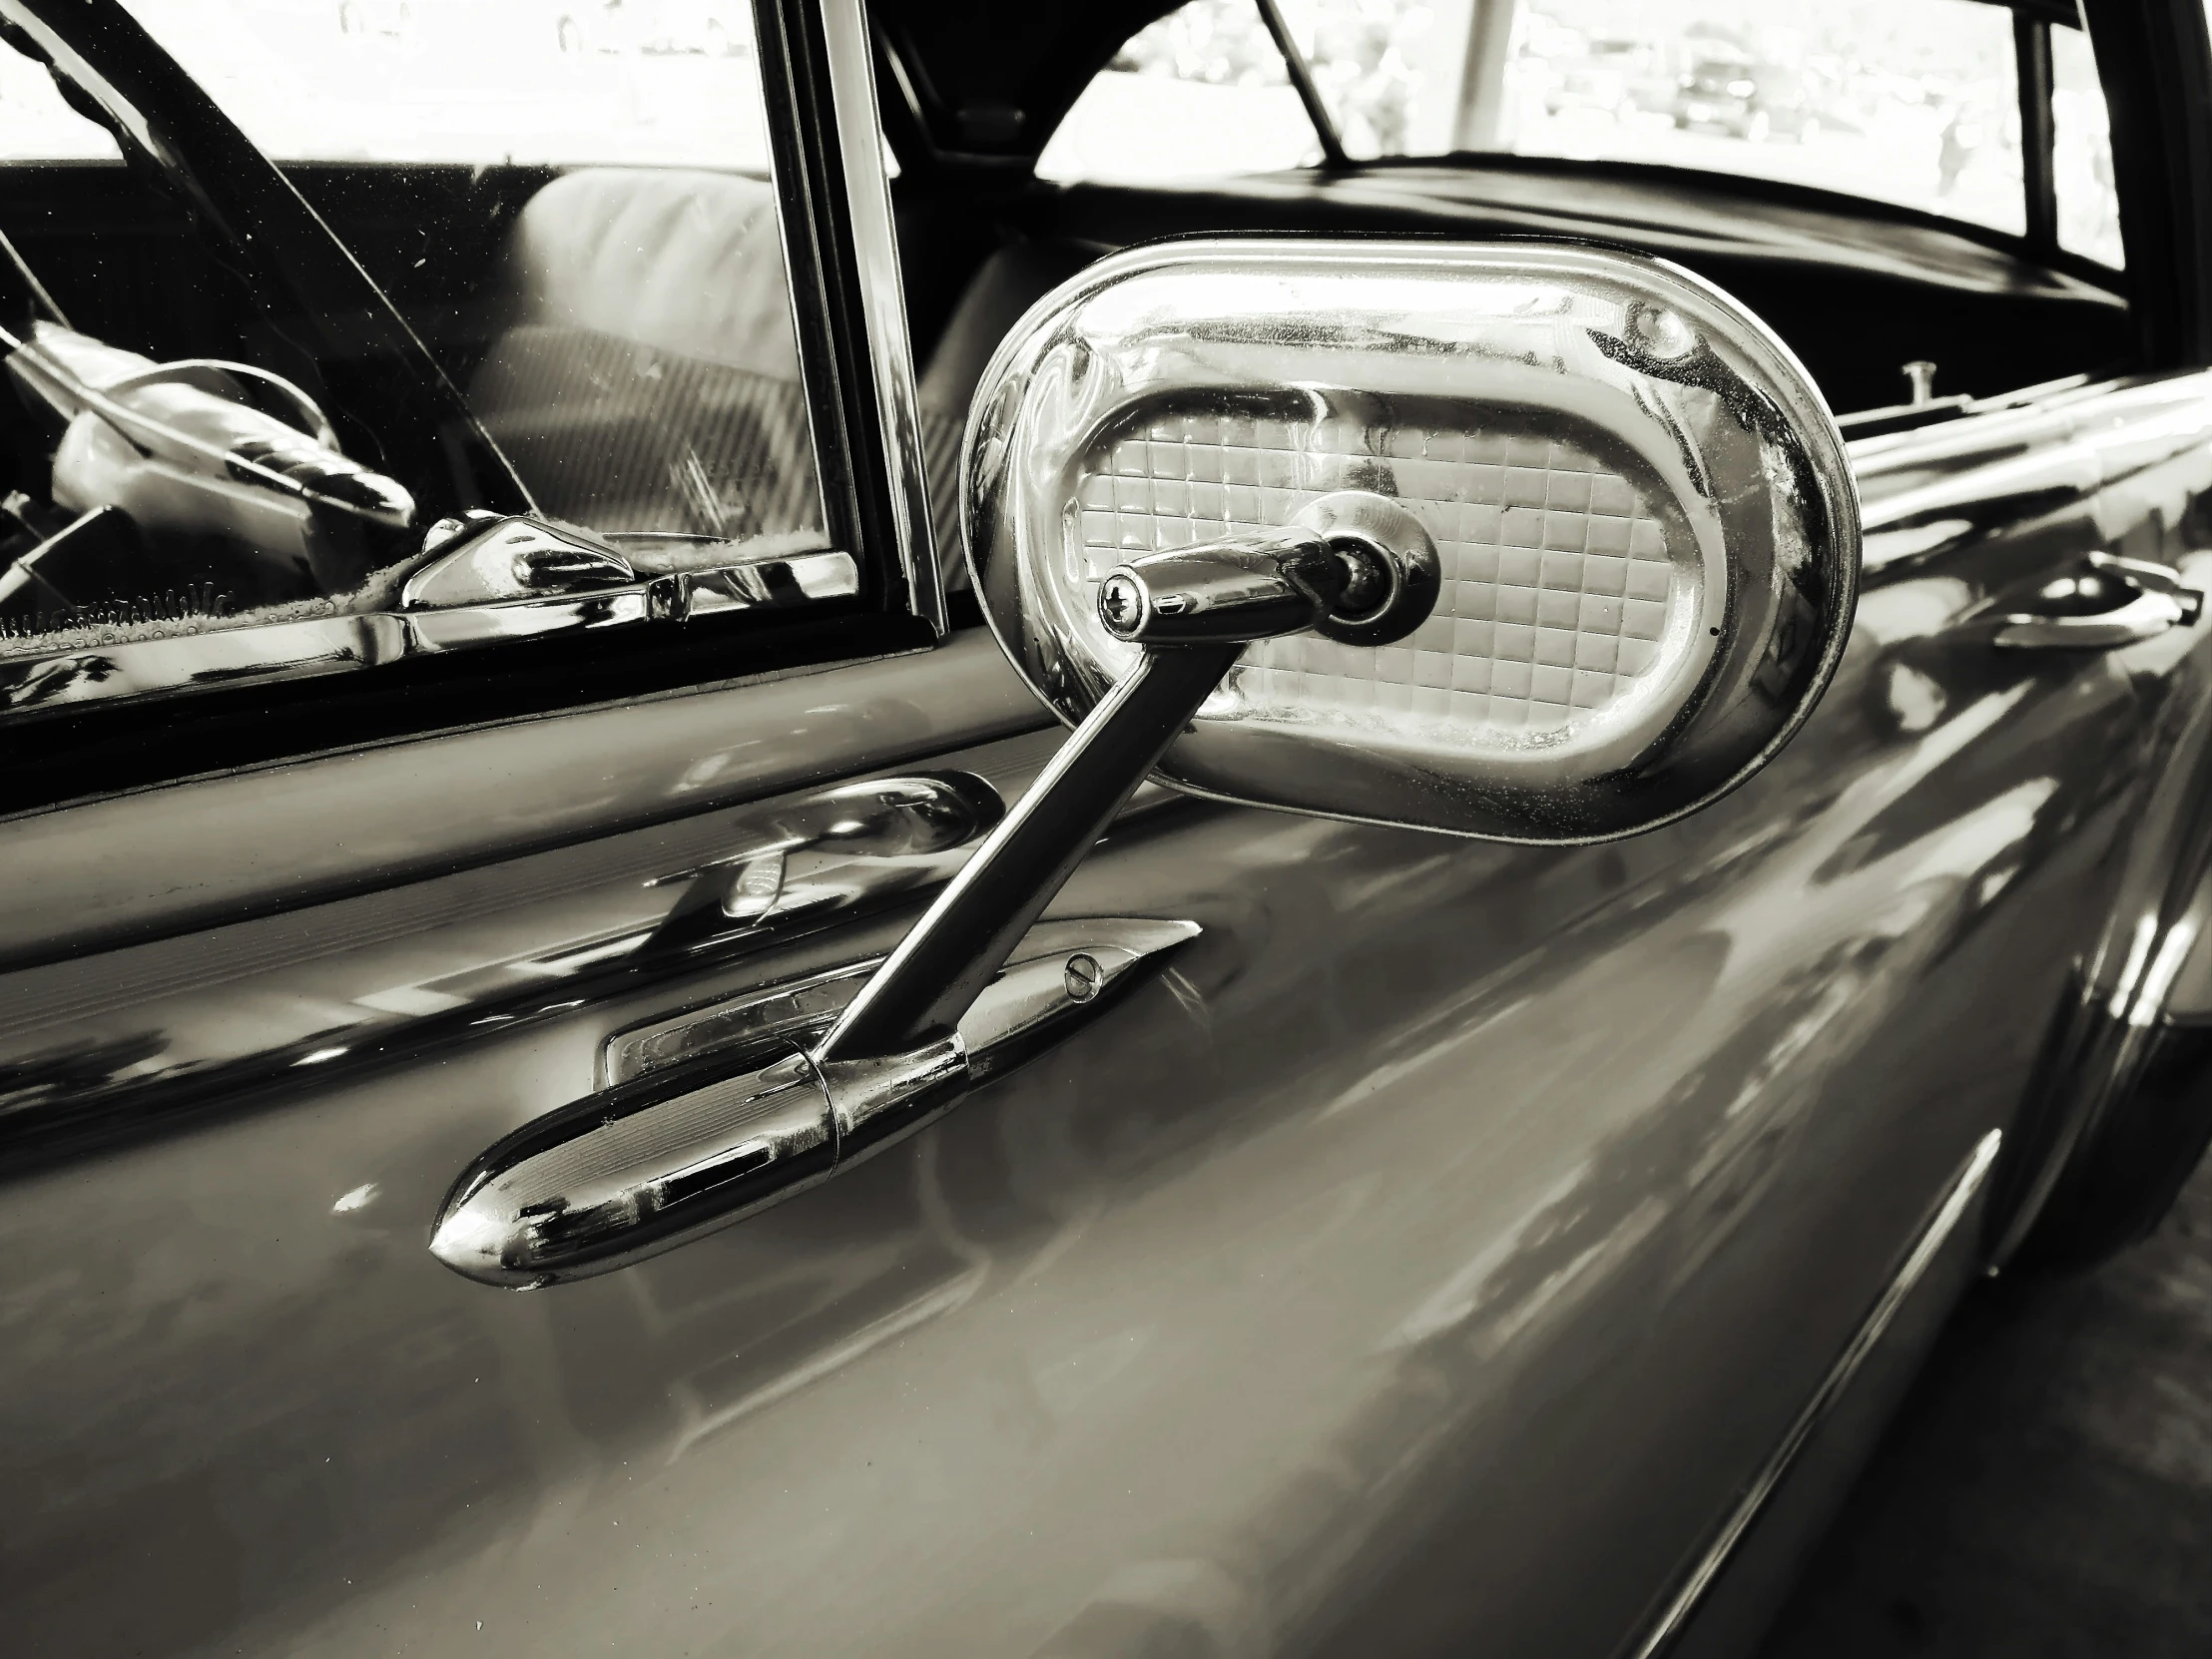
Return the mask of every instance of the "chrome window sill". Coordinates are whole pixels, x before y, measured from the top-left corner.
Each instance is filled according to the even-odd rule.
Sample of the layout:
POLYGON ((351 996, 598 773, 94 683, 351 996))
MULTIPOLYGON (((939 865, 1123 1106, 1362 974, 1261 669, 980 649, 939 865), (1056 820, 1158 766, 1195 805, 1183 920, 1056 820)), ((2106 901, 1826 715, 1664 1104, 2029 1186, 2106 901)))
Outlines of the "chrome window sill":
POLYGON ((0 663, 0 713, 245 685, 269 684, 370 667, 521 639, 738 612, 790 610, 857 596, 858 563, 846 552, 826 549, 576 593, 434 610, 380 612, 214 630, 188 636, 134 641, 0 663))

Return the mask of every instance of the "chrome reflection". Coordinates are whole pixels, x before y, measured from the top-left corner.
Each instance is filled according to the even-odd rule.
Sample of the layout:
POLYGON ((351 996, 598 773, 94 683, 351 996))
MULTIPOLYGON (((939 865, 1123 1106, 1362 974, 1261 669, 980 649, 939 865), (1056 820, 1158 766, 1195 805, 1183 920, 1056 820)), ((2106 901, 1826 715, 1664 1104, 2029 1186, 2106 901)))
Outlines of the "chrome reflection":
POLYGON ((974 1085, 1011 1069, 1071 1024, 1094 1016, 1121 990, 1202 931, 1193 921, 1083 917, 1034 926, 953 1032, 916 1054, 822 1066, 792 1045, 847 1005, 883 957, 849 963, 613 1039, 604 1065, 611 1089, 548 1114, 491 1148, 455 1183, 433 1227, 430 1249, 449 1268, 479 1282, 519 1288, 595 1276, 647 1259, 793 1196, 920 1127, 974 1085), (733 1051, 739 1064, 704 1080, 691 1062, 733 1051))
POLYGON ((1383 498, 1416 519, 1435 546, 1441 579, 1433 614, 1402 641, 1378 648, 1306 636, 1255 643, 1161 766, 1167 781, 1223 799, 1530 841, 1584 841, 1632 831, 1689 812, 1754 772, 1803 721, 1840 659, 1857 582, 1859 513, 1841 441, 1820 396, 1780 342, 1715 289, 1659 261, 1558 245, 1462 246, 1256 241, 1179 243, 1103 261, 1031 313, 986 370, 962 465, 967 538, 987 616, 1030 684, 1067 720, 1080 719, 1132 666, 1135 654, 1097 617, 1098 590, 1112 571, 1148 554, 1285 531, 1308 506, 1343 490, 1383 498))
POLYGON ((1004 800, 989 782, 971 773, 953 771, 900 776, 841 786, 814 795, 784 811, 760 814, 748 821, 742 846, 703 865, 656 878, 647 885, 686 884, 660 925, 639 946, 640 953, 697 948, 818 905, 831 894, 788 891, 791 855, 805 850, 847 858, 887 859, 937 854, 968 845, 992 830, 1005 815, 1004 800))
POLYGON ((858 562, 840 550, 760 558, 706 571, 684 572, 545 597, 490 599, 439 609, 404 610, 207 630, 187 636, 129 641, 61 655, 0 662, 0 712, 244 684, 265 684, 466 649, 512 639, 649 622, 679 622, 717 612, 790 609, 854 597, 859 591, 858 562))
POLYGON ((323 533, 304 509, 314 506, 398 531, 413 520, 414 499, 399 482, 345 457, 319 404, 295 383, 271 371, 231 360, 196 358, 160 362, 41 319, 22 341, 0 329, 7 374, 68 424, 54 459, 54 504, 74 511, 118 503, 146 522, 196 528, 248 521, 267 525, 271 512, 224 499, 218 481, 256 486, 293 504, 288 535, 305 549, 323 533), (291 418, 276 418, 250 405, 248 387, 274 394, 291 418))
POLYGON ((2203 610, 2203 593, 2182 583, 2177 572, 2163 565, 2091 550, 2081 573, 2056 578, 2039 589, 2027 611, 2003 617, 1992 639, 1999 649, 2102 649, 2130 645, 2154 638, 2170 629, 2194 624, 2203 610))
MULTIPOLYGON (((0 1162, 10 1166, 234 1102, 301 1067, 348 1074, 386 1057, 558 1017, 688 972, 743 964, 770 948, 808 953, 811 939, 834 927, 848 949, 885 950, 898 934, 888 911, 919 898, 950 876, 1051 754, 1057 734, 1039 733, 960 754, 961 767, 898 774, 712 814, 589 848, 527 858, 501 900, 487 905, 466 875, 405 889, 396 922, 383 900, 351 899, 206 936, 191 950, 174 941, 90 959, 107 965, 54 1004, 16 975, 0 1001, 0 1162)), ((1143 814, 1175 798, 1148 788, 1127 811, 1143 814)))

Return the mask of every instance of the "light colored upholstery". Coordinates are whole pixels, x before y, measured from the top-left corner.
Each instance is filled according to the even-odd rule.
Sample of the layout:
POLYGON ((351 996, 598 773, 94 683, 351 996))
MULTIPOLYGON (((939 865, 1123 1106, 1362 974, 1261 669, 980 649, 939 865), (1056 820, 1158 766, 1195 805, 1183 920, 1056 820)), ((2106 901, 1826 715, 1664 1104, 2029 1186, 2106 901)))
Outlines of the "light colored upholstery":
POLYGON ((595 168, 564 175, 531 199, 512 232, 491 343, 469 386, 471 402, 545 512, 595 529, 683 531, 738 539, 821 527, 822 515, 773 189, 760 179, 702 171, 595 168))

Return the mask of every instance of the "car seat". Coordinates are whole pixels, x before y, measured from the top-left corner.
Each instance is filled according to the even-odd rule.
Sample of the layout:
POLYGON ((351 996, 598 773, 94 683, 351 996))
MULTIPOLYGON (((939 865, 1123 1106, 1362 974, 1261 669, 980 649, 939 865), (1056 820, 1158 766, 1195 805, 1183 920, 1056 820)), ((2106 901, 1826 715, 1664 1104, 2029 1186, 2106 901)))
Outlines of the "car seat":
POLYGON ((594 168, 564 174, 526 204, 510 236, 486 350, 469 383, 470 402, 545 513, 604 533, 649 532, 734 541, 824 527, 773 187, 752 177, 695 170, 594 168))

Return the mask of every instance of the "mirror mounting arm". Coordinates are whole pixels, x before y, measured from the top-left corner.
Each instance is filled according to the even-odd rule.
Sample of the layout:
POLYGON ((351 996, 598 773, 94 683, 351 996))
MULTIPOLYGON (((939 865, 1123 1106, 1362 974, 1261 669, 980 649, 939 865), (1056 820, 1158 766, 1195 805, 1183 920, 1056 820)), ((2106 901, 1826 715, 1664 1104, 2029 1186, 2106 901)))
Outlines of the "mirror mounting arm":
POLYGON ((1252 642, 1313 630, 1350 638, 1355 628, 1379 642, 1411 632, 1435 603, 1433 546, 1408 513, 1365 492, 1345 491, 1317 503, 1289 527, 1132 559, 1108 574, 1098 592, 1099 619, 1111 634, 1143 651, 1136 665, 1090 713, 1028 791, 861 991, 812 1056, 834 1095, 840 1067, 864 1066, 872 1089, 885 1062, 925 1054, 949 1035, 1115 816, 1252 642))
POLYGON ((879 1061, 924 1048, 949 1033, 1116 815, 1242 653, 1244 642, 1147 647, 1137 665, 1085 719, 1020 801, 917 922, 813 1053, 826 1077, 846 1063, 879 1061))

